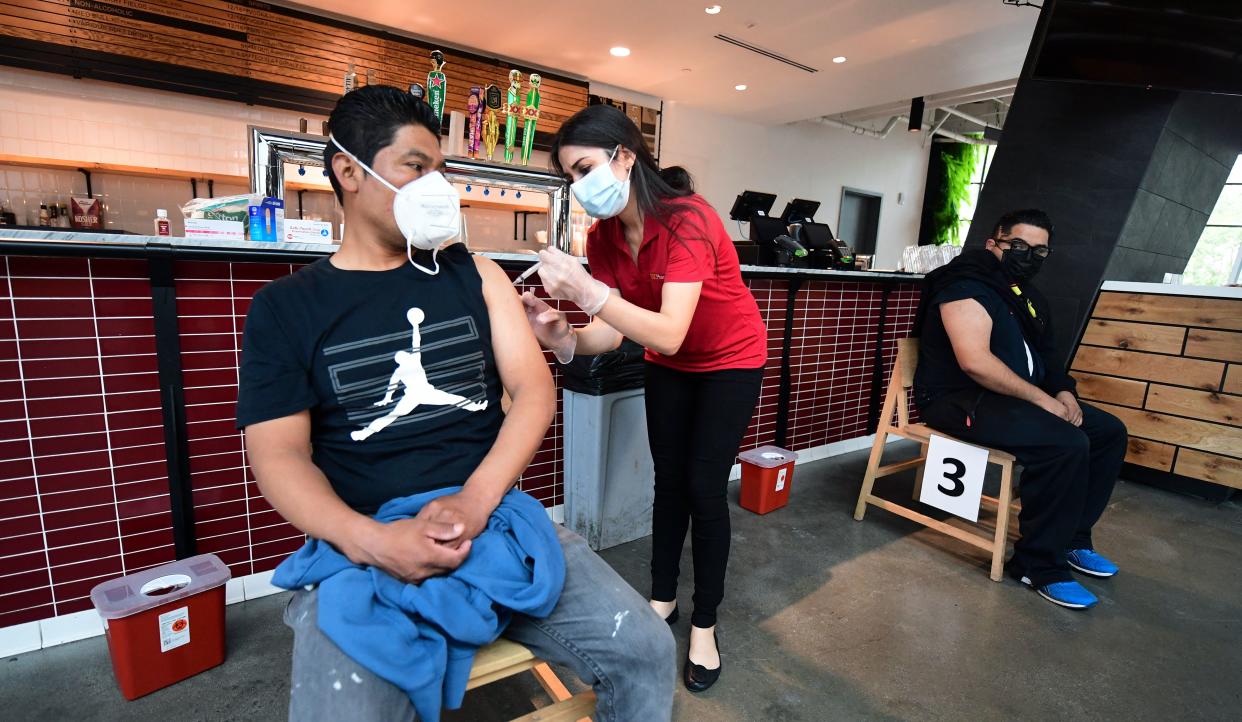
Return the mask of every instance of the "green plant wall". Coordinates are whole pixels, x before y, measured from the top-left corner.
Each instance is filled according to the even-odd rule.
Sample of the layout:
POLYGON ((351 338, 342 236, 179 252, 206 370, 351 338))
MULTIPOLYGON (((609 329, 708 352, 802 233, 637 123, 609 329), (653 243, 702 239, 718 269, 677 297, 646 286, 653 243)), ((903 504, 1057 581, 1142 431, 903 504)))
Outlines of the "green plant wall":
POLYGON ((935 196, 937 203, 931 209, 932 231, 932 242, 938 245, 949 243, 960 244, 960 210, 963 202, 968 201, 970 184, 975 171, 978 158, 975 146, 965 143, 938 143, 933 146, 933 152, 939 152, 942 161, 939 165, 941 172, 939 178, 929 179, 929 185, 934 183, 939 192, 935 196))

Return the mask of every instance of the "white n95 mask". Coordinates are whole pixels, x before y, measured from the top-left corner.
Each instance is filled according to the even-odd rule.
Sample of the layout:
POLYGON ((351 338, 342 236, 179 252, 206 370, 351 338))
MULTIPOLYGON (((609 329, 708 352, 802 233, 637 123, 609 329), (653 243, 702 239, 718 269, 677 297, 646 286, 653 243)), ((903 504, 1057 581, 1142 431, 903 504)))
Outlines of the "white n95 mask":
POLYGON ((440 246, 460 234, 461 224, 460 197, 455 187, 438 171, 428 173, 398 188, 382 177, 342 146, 333 136, 328 136, 332 143, 367 172, 394 192, 393 215, 398 228, 407 242, 407 256, 413 266, 430 275, 435 275, 439 270, 436 254, 440 246), (428 269, 413 261, 412 252, 414 248, 433 251, 434 270, 428 269))
POLYGON ((587 214, 597 219, 606 219, 614 217, 623 211, 629 199, 630 181, 628 175, 624 180, 618 179, 610 166, 622 146, 618 145, 607 162, 594 168, 582 178, 571 185, 571 189, 575 197, 587 214))

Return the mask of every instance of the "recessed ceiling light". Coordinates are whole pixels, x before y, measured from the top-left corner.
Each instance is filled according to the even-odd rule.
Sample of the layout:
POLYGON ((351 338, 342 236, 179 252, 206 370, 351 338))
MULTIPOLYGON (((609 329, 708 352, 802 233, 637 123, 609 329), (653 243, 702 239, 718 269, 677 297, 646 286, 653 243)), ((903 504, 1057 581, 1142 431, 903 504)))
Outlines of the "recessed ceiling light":
POLYGON ((720 13, 723 8, 719 5, 713 5, 705 8, 705 12, 710 15, 715 15, 720 13))
POLYGON ((744 84, 737 84, 739 85, 735 85, 735 90, 739 91, 743 91, 747 90, 748 85, 744 84))
POLYGON ((611 47, 610 52, 612 56, 619 57, 628 57, 631 53, 630 49, 626 47, 621 46, 611 47))
POLYGON ((838 64, 845 63, 848 59, 844 56, 837 56, 832 59, 832 62, 838 64))

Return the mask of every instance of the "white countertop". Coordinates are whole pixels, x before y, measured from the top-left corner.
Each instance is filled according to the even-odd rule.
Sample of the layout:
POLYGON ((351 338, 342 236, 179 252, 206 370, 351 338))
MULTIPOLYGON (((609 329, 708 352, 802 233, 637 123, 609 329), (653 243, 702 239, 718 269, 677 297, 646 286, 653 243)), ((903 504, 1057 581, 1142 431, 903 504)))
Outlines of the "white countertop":
POLYGON ((1101 291, 1107 291, 1148 294, 1189 296, 1211 298, 1225 298, 1242 300, 1242 287, 1208 286, 1199 286, 1157 283, 1149 283, 1114 281, 1106 281, 1102 284, 1101 291))
MULTIPOLYGON (((131 248, 172 247, 246 251, 269 251, 329 255, 339 248, 338 244, 237 241, 191 238, 172 236, 152 236, 94 233, 57 230, 6 230, 0 226, 0 241, 35 242, 88 248, 92 246, 122 246, 131 248)), ((743 274, 761 274, 812 277, 824 280, 838 278, 859 281, 886 279, 914 282, 923 277, 917 274, 877 271, 847 271, 741 265, 743 274)), ((481 255, 499 261, 530 263, 536 259, 533 254, 491 252, 483 251, 481 255)))
POLYGON ((269 250, 329 254, 335 251, 337 244, 272 242, 235 241, 167 236, 152 236, 68 231, 38 230, 6 230, 0 227, 0 241, 7 240, 25 242, 38 242, 88 247, 96 245, 119 246, 138 248, 157 246, 243 250, 269 250))

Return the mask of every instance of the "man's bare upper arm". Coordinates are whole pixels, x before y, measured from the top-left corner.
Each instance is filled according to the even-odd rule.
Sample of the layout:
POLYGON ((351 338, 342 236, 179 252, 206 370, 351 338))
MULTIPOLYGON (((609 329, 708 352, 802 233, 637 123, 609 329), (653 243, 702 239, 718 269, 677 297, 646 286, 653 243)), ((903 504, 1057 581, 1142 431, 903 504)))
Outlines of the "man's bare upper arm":
POLYGON ((964 369, 971 368, 983 355, 991 354, 990 348, 992 321, 985 308, 975 299, 970 298, 940 304, 941 318, 959 364, 964 369))
POLYGON ((311 454, 310 432, 311 426, 309 409, 294 414, 250 425, 245 428, 245 441, 247 453, 252 466, 259 474, 265 460, 273 455, 290 452, 304 453, 309 458, 311 454))
POLYGON ((483 292, 489 312, 493 350, 503 387, 513 396, 522 386, 530 385, 552 387, 552 377, 540 346, 529 326, 520 297, 513 288, 507 274, 493 261, 481 256, 474 256, 475 262, 483 282, 483 292))

